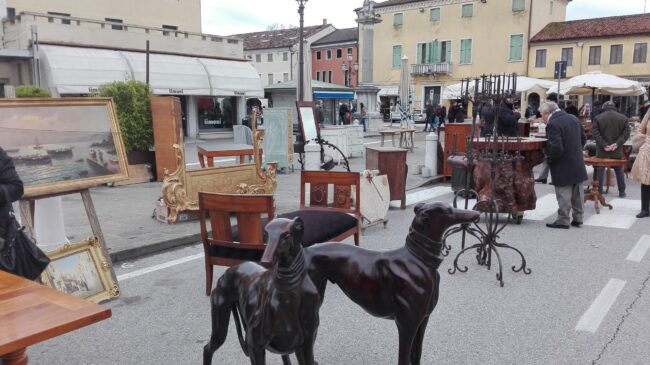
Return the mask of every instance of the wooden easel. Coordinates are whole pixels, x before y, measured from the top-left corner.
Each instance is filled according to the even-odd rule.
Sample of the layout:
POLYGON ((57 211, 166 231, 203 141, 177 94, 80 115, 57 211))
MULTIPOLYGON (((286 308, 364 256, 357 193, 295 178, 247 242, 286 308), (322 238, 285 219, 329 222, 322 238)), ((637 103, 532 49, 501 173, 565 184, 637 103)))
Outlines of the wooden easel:
MULTIPOLYGON (((110 256, 108 252, 102 230, 94 206, 89 189, 83 189, 64 194, 56 194, 33 197, 20 201, 20 206, 21 222, 25 229, 26 234, 33 239, 35 238, 34 225, 34 212, 35 200, 64 195, 80 193, 93 235, 99 240, 102 253, 106 259, 110 262, 110 256)), ((116 284, 118 283, 117 278, 113 269, 111 269, 111 275, 116 284)))

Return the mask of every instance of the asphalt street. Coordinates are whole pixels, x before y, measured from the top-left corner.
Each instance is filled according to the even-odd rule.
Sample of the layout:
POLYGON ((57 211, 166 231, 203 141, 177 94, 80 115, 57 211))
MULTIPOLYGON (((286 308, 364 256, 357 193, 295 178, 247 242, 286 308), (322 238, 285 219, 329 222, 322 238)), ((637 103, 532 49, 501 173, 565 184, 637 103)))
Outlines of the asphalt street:
MULTIPOLYGON (((617 222, 621 215, 637 214, 634 209, 616 206, 613 211, 605 210, 597 217, 590 203, 586 207, 585 226, 566 230, 549 230, 543 223, 553 221, 553 208, 539 202, 553 202, 553 186, 537 184, 538 212, 527 212, 521 225, 508 225, 498 240, 516 246, 525 256, 532 274, 514 273, 510 267, 520 265, 519 257, 507 250, 501 250, 505 287, 500 287, 495 277, 495 266, 490 271, 476 263, 474 251, 469 251, 458 260, 469 271, 452 275, 447 272, 459 250, 459 234, 452 237, 452 251, 439 270, 441 274, 440 301, 431 316, 424 342, 422 364, 647 364, 650 357, 650 333, 647 329, 650 322, 650 255, 646 253, 650 244, 649 220, 631 220, 622 229, 617 222)), ((121 297, 106 304, 113 309, 113 318, 29 348, 28 353, 32 364, 197 364, 201 362, 202 349, 210 334, 209 298, 204 295, 204 272, 201 245, 194 245, 141 259, 119 263, 116 272, 120 280, 121 297)), ((397 331, 392 321, 371 317, 347 298, 336 286, 329 285, 320 312, 321 323, 315 350, 316 359, 321 364, 395 364, 397 356, 397 331)), ((369 249, 382 250, 402 246, 414 213, 410 205, 406 210, 390 209, 388 228, 372 227, 362 236, 361 245, 369 249)), ((246 364, 247 360, 241 350, 231 321, 227 342, 215 354, 213 364, 246 364)), ((447 184, 413 191, 410 195, 449 202, 454 198, 447 184)), ((638 185, 629 182, 627 204, 638 204, 638 185)), ((281 364, 280 356, 268 353, 268 364, 281 364)), ((225 269, 216 267, 216 278, 225 269)))

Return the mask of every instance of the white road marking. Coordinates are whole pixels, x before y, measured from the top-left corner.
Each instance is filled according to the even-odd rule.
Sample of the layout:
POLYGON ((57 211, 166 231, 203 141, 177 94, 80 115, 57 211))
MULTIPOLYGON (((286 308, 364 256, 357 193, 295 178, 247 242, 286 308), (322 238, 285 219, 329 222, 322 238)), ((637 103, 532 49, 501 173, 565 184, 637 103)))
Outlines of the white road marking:
POLYGON ((542 197, 537 199, 536 204, 536 209, 531 211, 524 211, 524 219, 529 220, 541 221, 545 220, 555 213, 557 212, 558 206, 557 200, 554 194, 547 194, 542 197))
POLYGON ((626 281, 618 279, 611 279, 601 291, 597 298, 593 301, 591 305, 579 320, 575 328, 576 331, 581 331, 593 333, 597 331, 602 321, 626 284, 626 281))
MULTIPOLYGON (((594 214, 584 222, 585 225, 592 226, 597 226, 610 228, 629 229, 637 220, 636 216, 640 204, 640 200, 622 199, 617 198, 607 202, 613 206, 612 210, 606 207, 600 207, 600 214, 595 214, 593 203, 590 201, 584 204, 584 208, 587 213, 590 209, 594 214)), ((611 189, 609 195, 612 194, 611 189)))
MULTIPOLYGON (((430 200, 443 195, 448 194, 452 192, 450 186, 438 186, 432 188, 420 190, 413 192, 407 194, 405 202, 406 206, 412 205, 420 202, 430 200)), ((393 207, 399 208, 402 203, 397 201, 393 201, 389 204, 393 207)))
POLYGON ((641 262, 644 256, 650 247, 650 235, 643 235, 635 245, 628 255, 626 260, 636 262, 641 262))
POLYGON ((122 281, 140 276, 171 267, 199 259, 204 258, 204 253, 203 253, 193 255, 184 257, 167 262, 138 270, 128 273, 116 276, 118 281, 122 281))

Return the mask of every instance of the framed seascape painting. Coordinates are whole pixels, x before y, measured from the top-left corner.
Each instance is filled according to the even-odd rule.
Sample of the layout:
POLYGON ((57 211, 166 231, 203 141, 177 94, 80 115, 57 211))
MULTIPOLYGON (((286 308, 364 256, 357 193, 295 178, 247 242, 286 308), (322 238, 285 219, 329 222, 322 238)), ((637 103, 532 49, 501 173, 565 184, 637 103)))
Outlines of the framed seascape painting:
POLYGON ((47 253, 51 261, 41 276, 41 282, 50 287, 68 294, 97 303, 118 297, 120 293, 118 285, 112 278, 111 272, 112 267, 109 261, 103 256, 99 242, 96 237, 92 237, 87 240, 73 244, 66 244, 55 250, 47 253))
POLYGON ((68 193, 128 178, 126 156, 113 103, 110 98, 59 98, 55 99, 0 99, 0 146, 12 157, 17 171, 25 186, 25 194, 23 198, 31 198, 68 193))

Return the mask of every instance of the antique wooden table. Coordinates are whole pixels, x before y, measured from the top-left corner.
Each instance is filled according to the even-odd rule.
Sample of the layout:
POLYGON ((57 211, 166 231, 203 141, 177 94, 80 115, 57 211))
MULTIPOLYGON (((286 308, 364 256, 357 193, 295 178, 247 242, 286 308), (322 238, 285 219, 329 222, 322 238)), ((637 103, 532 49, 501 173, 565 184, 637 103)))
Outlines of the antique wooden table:
POLYGON ((585 157, 585 164, 593 166, 594 170, 591 189, 589 193, 584 196, 584 202, 590 201, 594 201, 596 213, 599 214, 600 210, 598 203, 609 208, 610 210, 613 209, 612 205, 607 203, 605 197, 600 194, 598 187, 598 182, 596 170, 594 169, 598 167, 608 169, 604 179, 609 180, 609 170, 613 167, 618 166, 625 170, 628 160, 626 159, 612 159, 593 157, 585 157))
POLYGON ((408 168, 406 155, 408 150, 400 148, 390 147, 366 147, 366 169, 371 170, 379 170, 380 175, 387 174, 390 194, 390 200, 400 200, 401 204, 400 208, 405 210, 406 188, 406 180, 408 168))
POLYGON ((63 293, 17 276, 0 271, 0 361, 4 365, 22 365, 28 363, 26 347, 92 324, 110 317, 112 312, 109 308, 63 293))
POLYGON ((409 150, 413 153, 414 143, 414 135, 415 129, 401 129, 400 132, 400 142, 399 144, 400 148, 404 148, 409 150))
MULTIPOLYGON (((233 144, 231 145, 226 145, 221 148, 213 149, 209 150, 200 146, 197 146, 197 152, 199 161, 202 169, 206 167, 206 159, 207 161, 207 167, 214 167, 214 157, 239 157, 239 163, 243 164, 246 156, 254 156, 254 149, 252 145, 238 144, 233 144)), ((260 162, 261 160, 263 150, 260 147, 259 152, 260 162)))
POLYGON ((385 146, 384 145, 385 137, 389 135, 392 136, 392 146, 395 147, 395 136, 399 134, 400 134, 400 130, 396 129, 390 129, 388 130, 381 130, 379 131, 381 138, 381 147, 385 146))

